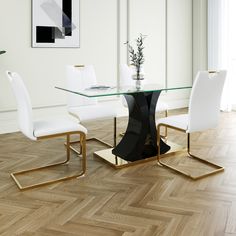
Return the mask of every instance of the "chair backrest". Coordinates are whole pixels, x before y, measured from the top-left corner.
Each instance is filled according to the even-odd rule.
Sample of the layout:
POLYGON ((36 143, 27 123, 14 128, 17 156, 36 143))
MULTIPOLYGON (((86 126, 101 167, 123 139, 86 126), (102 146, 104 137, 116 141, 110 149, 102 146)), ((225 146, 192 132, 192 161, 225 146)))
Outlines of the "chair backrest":
POLYGON ((189 105, 189 119, 188 128, 187 132, 191 133, 192 132, 201 131, 212 128, 216 127, 219 119, 221 97, 226 77, 226 71, 221 71, 214 73, 210 73, 207 71, 200 71, 197 75, 193 84, 189 105))
MULTIPOLYGON (((67 88, 74 91, 78 90, 82 90, 88 88, 97 84, 96 76, 93 65, 82 66, 68 65, 66 68, 66 72, 67 88)), ((86 98, 82 96, 80 96, 76 94, 71 93, 67 93, 67 106, 70 107, 74 107, 92 105, 97 104, 97 99, 95 98, 86 98)))
POLYGON ((21 78, 17 73, 8 71, 6 73, 8 77, 16 99, 17 104, 18 116, 19 127, 22 133, 29 138, 33 140, 37 140, 36 139, 33 134, 33 127, 32 112, 32 108, 30 98, 27 90, 21 78))
POLYGON ((126 64, 121 64, 120 67, 120 85, 123 86, 130 86, 134 85, 134 82, 132 78, 133 72, 131 68, 126 64))

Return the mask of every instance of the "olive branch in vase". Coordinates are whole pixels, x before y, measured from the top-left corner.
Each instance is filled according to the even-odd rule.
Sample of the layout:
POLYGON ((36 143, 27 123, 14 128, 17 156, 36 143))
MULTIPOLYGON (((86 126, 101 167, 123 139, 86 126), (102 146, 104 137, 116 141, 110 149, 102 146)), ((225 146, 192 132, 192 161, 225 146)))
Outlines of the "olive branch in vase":
POLYGON ((144 35, 140 34, 140 36, 134 41, 136 41, 137 51, 135 52, 134 48, 131 46, 129 42, 127 42, 128 48, 129 56, 131 63, 131 65, 135 67, 136 73, 136 79, 138 80, 143 79, 141 76, 140 71, 141 73, 141 67, 144 63, 145 59, 144 58, 144 52, 143 54, 144 46, 144 40, 146 37, 146 35, 144 35))

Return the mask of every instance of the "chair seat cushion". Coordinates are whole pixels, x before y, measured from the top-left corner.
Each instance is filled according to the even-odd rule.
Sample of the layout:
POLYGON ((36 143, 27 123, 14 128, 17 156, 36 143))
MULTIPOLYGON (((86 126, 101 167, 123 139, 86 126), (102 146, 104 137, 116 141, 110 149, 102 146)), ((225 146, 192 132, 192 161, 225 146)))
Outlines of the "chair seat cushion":
POLYGON ((117 114, 116 109, 115 107, 109 104, 103 103, 99 104, 91 105, 87 106, 71 107, 68 108, 68 112, 72 115, 76 117, 81 122, 93 120, 97 119, 112 118, 116 117, 117 114))
POLYGON ((33 124, 34 132, 34 136, 38 138, 44 136, 57 134, 71 132, 80 131, 86 134, 87 134, 87 129, 83 126, 69 119, 54 119, 50 120, 43 120, 35 121, 33 124))
POLYGON ((159 123, 165 124, 176 127, 177 128, 179 128, 187 131, 188 125, 188 114, 181 114, 183 115, 170 116, 158 119, 156 122, 156 125, 161 124, 159 123))

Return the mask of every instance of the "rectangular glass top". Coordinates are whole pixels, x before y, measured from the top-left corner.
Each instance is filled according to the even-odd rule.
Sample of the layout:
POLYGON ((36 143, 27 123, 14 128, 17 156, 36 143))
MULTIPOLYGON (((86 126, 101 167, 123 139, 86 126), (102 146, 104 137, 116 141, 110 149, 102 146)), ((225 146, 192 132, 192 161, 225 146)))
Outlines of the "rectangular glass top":
POLYGON ((83 90, 77 90, 76 88, 72 89, 65 88, 56 86, 55 88, 59 89, 76 94, 87 97, 97 97, 112 96, 117 95, 130 94, 142 92, 164 91, 173 90, 188 89, 193 87, 191 86, 179 86, 166 88, 163 86, 159 84, 144 84, 146 85, 142 85, 141 89, 137 90, 134 86, 112 87, 108 86, 98 86, 100 85, 90 87, 83 90))

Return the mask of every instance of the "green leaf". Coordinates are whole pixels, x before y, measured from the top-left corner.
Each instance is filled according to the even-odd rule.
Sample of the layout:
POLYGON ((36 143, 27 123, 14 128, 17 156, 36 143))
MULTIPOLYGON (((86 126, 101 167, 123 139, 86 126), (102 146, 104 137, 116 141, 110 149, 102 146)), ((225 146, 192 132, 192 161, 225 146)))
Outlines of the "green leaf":
POLYGON ((136 67, 137 75, 139 74, 141 65, 143 64, 145 60, 144 58, 144 54, 143 52, 144 48, 143 44, 144 40, 146 37, 146 35, 139 34, 141 35, 135 40, 137 48, 137 52, 135 52, 134 48, 131 46, 129 42, 126 42, 126 43, 128 46, 129 57, 131 62, 132 62, 131 65, 134 65, 136 67))

